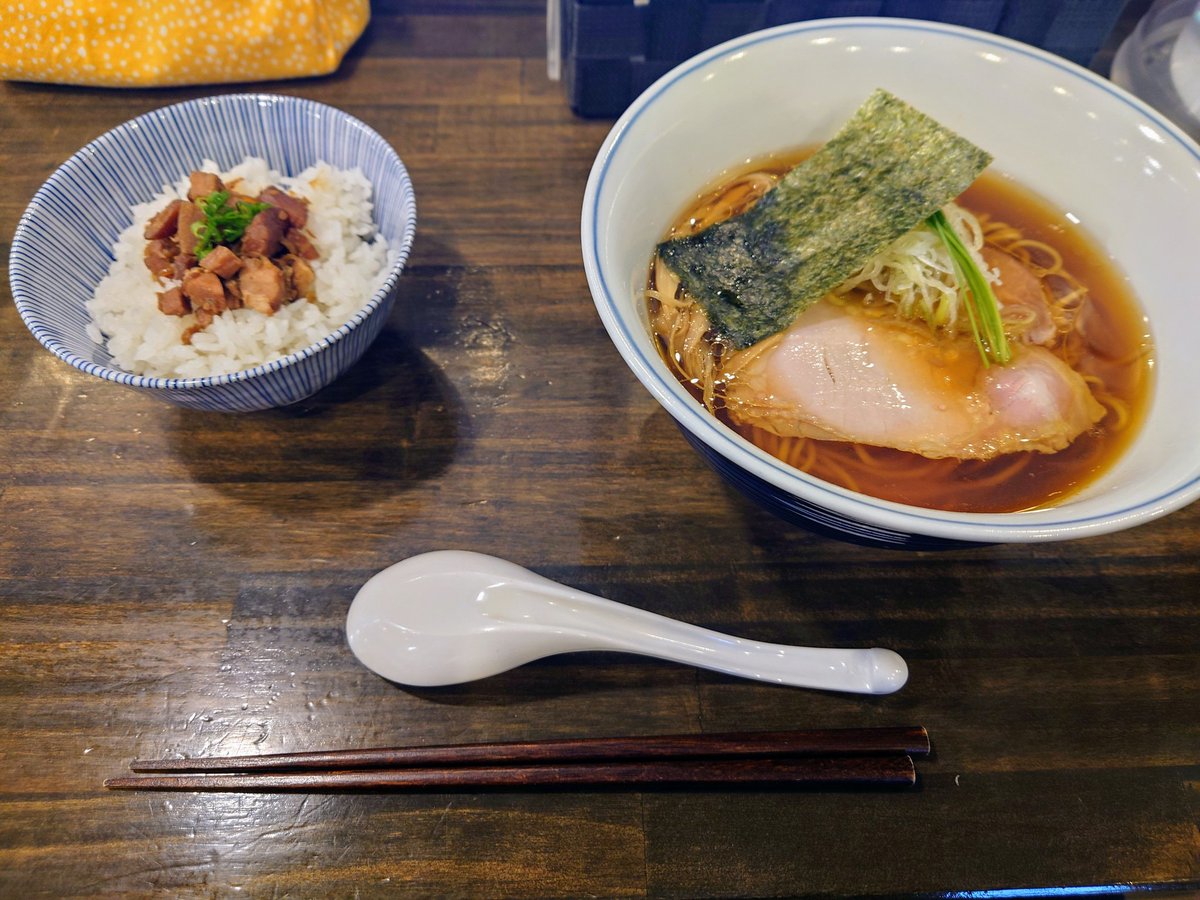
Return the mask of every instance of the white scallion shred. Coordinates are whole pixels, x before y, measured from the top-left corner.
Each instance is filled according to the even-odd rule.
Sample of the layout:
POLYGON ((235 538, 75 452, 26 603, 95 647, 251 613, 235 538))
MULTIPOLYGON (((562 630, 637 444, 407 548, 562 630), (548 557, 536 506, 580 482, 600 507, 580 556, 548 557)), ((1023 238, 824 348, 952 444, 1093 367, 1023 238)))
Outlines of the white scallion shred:
MULTIPOLYGON (((960 294, 952 259, 946 245, 929 226, 922 224, 897 240, 865 263, 862 268, 839 286, 833 293, 843 295, 856 290, 865 293, 867 303, 894 306, 898 314, 906 318, 924 321, 933 327, 952 333, 969 328, 963 299, 960 294)), ((990 284, 1000 283, 997 272, 986 267, 980 252, 984 244, 983 230, 975 215, 951 202, 942 211, 990 284)))

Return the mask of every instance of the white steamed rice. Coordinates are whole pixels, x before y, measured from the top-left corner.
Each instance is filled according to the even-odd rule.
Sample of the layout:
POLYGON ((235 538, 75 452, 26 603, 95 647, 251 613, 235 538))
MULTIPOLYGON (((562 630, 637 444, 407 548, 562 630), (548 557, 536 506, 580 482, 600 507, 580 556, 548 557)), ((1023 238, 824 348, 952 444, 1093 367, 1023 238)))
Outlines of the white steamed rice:
POLYGON ((105 340, 116 365, 138 375, 188 378, 226 374, 261 365, 307 347, 335 331, 370 299, 390 268, 391 259, 386 239, 378 235, 372 218, 371 185, 358 169, 340 170, 322 162, 291 178, 270 169, 264 159, 248 158, 229 171, 219 172, 215 163, 206 160, 201 169, 218 173, 226 184, 237 183, 238 191, 251 195, 272 184, 309 201, 308 230, 321 257, 311 263, 316 277, 316 301, 296 300, 270 316, 247 308, 224 312, 185 345, 182 335, 195 324, 194 316, 169 316, 158 311, 156 293, 166 288, 153 277, 143 261, 145 224, 173 198, 187 199, 187 176, 150 201, 133 207, 133 222, 114 246, 114 263, 86 306, 93 319, 89 333, 98 343, 105 340))

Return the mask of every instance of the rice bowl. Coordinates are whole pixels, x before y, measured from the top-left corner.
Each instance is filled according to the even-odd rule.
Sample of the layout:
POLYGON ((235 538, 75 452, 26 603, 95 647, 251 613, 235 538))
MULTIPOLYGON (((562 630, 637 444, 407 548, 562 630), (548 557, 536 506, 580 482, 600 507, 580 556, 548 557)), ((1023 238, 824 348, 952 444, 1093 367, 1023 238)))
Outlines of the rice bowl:
POLYGON ((230 411, 253 411, 297 402, 329 384, 361 357, 380 332, 395 301, 397 285, 415 234, 415 199, 407 171, 391 146, 365 123, 333 107, 300 98, 265 94, 237 94, 203 98, 154 110, 113 129, 80 150, 55 171, 30 202, 13 238, 9 275, 18 312, 36 339, 62 360, 88 374, 190 408, 230 411), (206 161, 226 172, 249 158, 260 158, 284 179, 293 179, 319 163, 344 171, 357 169, 370 188, 374 223, 371 256, 386 244, 386 262, 376 271, 367 294, 353 298, 353 308, 336 327, 330 320, 304 331, 274 358, 220 374, 157 375, 132 371, 116 359, 115 349, 125 358, 132 348, 110 347, 88 307, 115 262, 113 248, 133 223, 132 209, 151 200, 206 161))

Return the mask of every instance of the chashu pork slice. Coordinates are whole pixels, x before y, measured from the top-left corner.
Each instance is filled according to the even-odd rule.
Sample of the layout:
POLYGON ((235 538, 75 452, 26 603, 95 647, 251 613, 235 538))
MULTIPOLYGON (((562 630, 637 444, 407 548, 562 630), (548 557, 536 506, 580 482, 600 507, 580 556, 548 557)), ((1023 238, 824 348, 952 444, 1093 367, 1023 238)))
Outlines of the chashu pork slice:
POLYGON ((1057 452, 1102 418, 1106 410, 1092 396, 1083 378, 1042 346, 1017 346, 1010 364, 985 367, 971 338, 938 339, 922 326, 852 314, 824 300, 800 315, 784 333, 732 356, 726 368, 732 375, 725 390, 729 413, 738 423, 755 425, 780 435, 847 441, 908 451, 932 458, 986 459, 1017 451, 1057 452))

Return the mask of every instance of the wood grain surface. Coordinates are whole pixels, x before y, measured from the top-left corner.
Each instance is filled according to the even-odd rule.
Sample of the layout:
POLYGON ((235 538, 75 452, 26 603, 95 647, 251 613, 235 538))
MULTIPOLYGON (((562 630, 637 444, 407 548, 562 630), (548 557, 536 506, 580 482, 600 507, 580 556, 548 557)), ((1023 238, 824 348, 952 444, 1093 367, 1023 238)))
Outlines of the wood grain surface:
MULTIPOLYGON (((977 548, 938 553, 876 550, 830 540, 782 523, 727 488, 691 451, 667 416, 624 366, 595 315, 582 268, 578 221, 586 175, 611 122, 576 119, 545 70, 544 2, 384 3, 340 71, 331 77, 249 87, 303 95, 349 110, 388 138, 410 169, 419 202, 418 234, 391 322, 362 362, 333 386, 293 408, 234 416, 184 411, 80 374, 43 351, 22 325, 5 282, 0 299, 0 896, 325 896, 554 897, 871 896, 1071 888, 1183 891, 1200 887, 1200 504, 1130 532, 1064 544, 977 548), (892 647, 909 661, 911 680, 896 696, 859 697, 768 686, 632 656, 596 653, 557 657, 459 688, 404 689, 362 669, 345 645, 344 618, 353 594, 375 571, 415 553, 446 547, 490 552, 586 591, 745 637, 780 643, 892 647), (850 790, 565 788, 553 791, 247 794, 110 792, 101 785, 136 758, 293 752, 334 748, 922 724, 934 740, 913 790, 850 790)), ((139 112, 224 89, 122 91, 0 84, 0 252, 5 262, 19 215, 40 183, 79 146, 139 112)))

